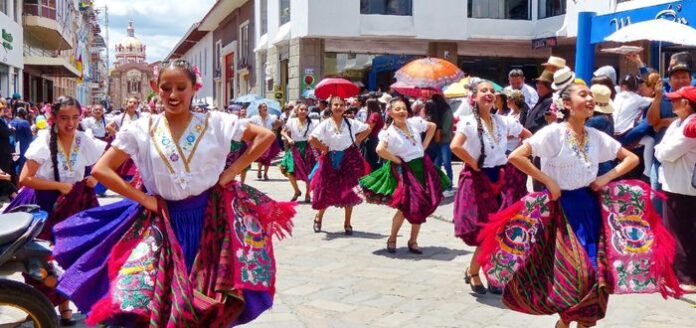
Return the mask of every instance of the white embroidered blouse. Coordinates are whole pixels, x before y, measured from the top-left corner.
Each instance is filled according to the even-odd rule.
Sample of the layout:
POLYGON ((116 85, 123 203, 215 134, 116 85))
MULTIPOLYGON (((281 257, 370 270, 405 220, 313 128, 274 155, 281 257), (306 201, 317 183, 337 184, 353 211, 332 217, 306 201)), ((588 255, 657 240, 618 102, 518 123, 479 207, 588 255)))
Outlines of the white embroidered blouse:
POLYGON ((112 122, 115 122, 119 129, 123 128, 123 127, 135 122, 141 118, 144 117, 149 116, 142 113, 137 113, 132 116, 131 116, 124 112, 124 113, 118 115, 114 117, 113 118, 112 122))
POLYGON ((350 129, 345 119, 341 120, 340 127, 336 125, 332 117, 323 121, 311 132, 311 136, 317 139, 329 148, 330 151, 342 151, 350 147, 354 142, 357 134, 369 129, 369 125, 352 119, 347 119, 350 125, 350 129), (352 139, 349 131, 352 131, 352 139))
MULTIPOLYGON (((100 140, 91 138, 83 132, 77 131, 71 147, 69 151, 65 150, 58 141, 56 156, 58 167, 60 182, 73 183, 79 182, 85 178, 85 168, 94 165, 104 152, 107 144, 100 140)), ((26 159, 36 161, 40 166, 35 176, 45 180, 54 181, 54 172, 50 149, 50 135, 47 131, 39 133, 38 137, 31 143, 25 154, 26 159)))
MULTIPOLYGON (((483 133, 485 157, 483 167, 489 168, 500 166, 507 164, 508 137, 518 138, 523 130, 522 124, 512 117, 493 114, 491 116, 494 128, 493 131, 489 131, 483 122, 483 133)), ((463 146, 466 150, 474 159, 478 159, 481 155, 481 149, 480 140, 478 134, 478 126, 477 121, 473 115, 460 118, 462 119, 457 123, 456 132, 465 135, 466 140, 463 146)))
POLYGON ((277 120, 278 122, 278 118, 277 116, 272 114, 268 114, 264 120, 260 115, 256 115, 252 116, 249 120, 250 122, 263 127, 267 129, 272 130, 274 125, 277 120))
POLYGON ((307 141, 313 130, 317 125, 314 121, 307 117, 304 125, 301 124, 299 118, 292 118, 287 121, 286 126, 293 141, 297 142, 300 141, 307 141))
POLYGON ((105 137, 107 133, 106 129, 106 125, 110 122, 104 115, 102 118, 98 120, 94 117, 88 117, 82 120, 82 124, 85 130, 90 130, 93 136, 101 138, 105 137))
POLYGON ((573 190, 589 186, 597 177, 599 164, 616 158, 621 147, 620 143, 605 133, 590 127, 586 127, 585 146, 579 145, 573 141, 572 132, 566 123, 554 123, 541 129, 531 137, 522 142, 531 145, 533 156, 541 158, 541 170, 555 181, 562 190, 573 190))
POLYGON ((424 156, 424 150, 422 146, 422 140, 420 134, 426 132, 428 128, 427 123, 422 117, 410 117, 407 121, 408 134, 397 127, 393 124, 386 129, 381 130, 378 136, 379 141, 384 141, 387 145, 387 150, 404 161, 408 162, 414 159, 419 158, 424 156))
POLYGON ((137 166, 147 190, 168 200, 179 200, 198 195, 216 184, 224 168, 231 141, 240 141, 249 121, 227 113, 212 111, 206 114, 200 113, 192 113, 191 121, 178 142, 173 140, 165 115, 159 114, 142 118, 120 130, 117 134, 112 146, 129 154, 137 166))

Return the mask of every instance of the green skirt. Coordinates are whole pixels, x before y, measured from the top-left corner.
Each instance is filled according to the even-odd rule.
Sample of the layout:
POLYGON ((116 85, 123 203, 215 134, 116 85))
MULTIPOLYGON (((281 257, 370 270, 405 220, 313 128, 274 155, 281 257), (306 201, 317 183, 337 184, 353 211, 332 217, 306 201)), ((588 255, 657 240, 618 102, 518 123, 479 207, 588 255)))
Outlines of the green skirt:
MULTIPOLYGON (((382 167, 374 171, 370 174, 360 179, 359 184, 362 189, 372 191, 369 193, 363 193, 369 203, 388 204, 391 202, 391 197, 394 193, 398 185, 398 177, 393 173, 391 161, 387 161, 382 167)), ((421 157, 410 161, 406 163, 417 179, 423 185, 425 184, 424 177, 424 169, 423 158, 421 157)), ((436 167, 437 174, 439 175, 442 191, 450 189, 451 182, 444 172, 436 167)))
MULTIPOLYGON (((296 161, 293 155, 292 147, 285 151, 284 155, 279 164, 281 171, 284 175, 293 174, 295 173, 295 169, 296 161)), ((295 142, 294 146, 298 151, 303 160, 307 155, 307 151, 312 151, 309 148, 309 143, 306 141, 299 141, 295 142)), ((296 160, 301 161, 302 159, 298 159, 296 160)))

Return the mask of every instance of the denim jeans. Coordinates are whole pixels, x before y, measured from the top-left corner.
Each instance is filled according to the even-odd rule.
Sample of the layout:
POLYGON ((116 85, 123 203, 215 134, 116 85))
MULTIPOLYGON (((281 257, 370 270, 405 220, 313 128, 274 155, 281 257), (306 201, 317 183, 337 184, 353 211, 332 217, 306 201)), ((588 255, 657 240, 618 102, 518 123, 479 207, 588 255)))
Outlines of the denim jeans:
POLYGON ((449 143, 436 143, 437 156, 434 162, 435 166, 439 168, 439 167, 444 166, 444 169, 450 181, 454 181, 453 179, 452 162, 452 155, 449 143))
POLYGON ((645 135, 650 135, 653 131, 648 122, 644 119, 637 125, 628 131, 618 140, 623 146, 632 145, 638 143, 645 135))

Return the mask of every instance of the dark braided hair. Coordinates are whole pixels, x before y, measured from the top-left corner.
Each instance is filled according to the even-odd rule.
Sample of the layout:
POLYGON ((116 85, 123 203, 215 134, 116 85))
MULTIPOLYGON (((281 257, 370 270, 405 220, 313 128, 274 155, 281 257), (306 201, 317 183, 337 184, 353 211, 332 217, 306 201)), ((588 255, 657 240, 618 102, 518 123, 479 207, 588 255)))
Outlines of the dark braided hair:
MULTIPOLYGON (((59 170, 57 156, 58 128, 55 122, 50 128, 49 147, 50 155, 53 167, 54 179, 56 182, 60 182, 59 170)), ((65 107, 75 106, 79 110, 81 111, 81 107, 78 101, 74 98, 70 96, 60 96, 57 100, 52 106, 52 115, 54 119, 58 117, 60 110, 65 107)), ((81 130, 81 125, 79 125, 77 129, 81 130)))
MULTIPOLYGON (((472 111, 477 124, 477 133, 479 138, 480 144, 480 155, 477 161, 477 165, 480 170, 483 167, 486 156, 485 149, 483 133, 483 127, 479 112, 478 103, 474 99, 473 103, 473 109, 472 111)), ((479 86, 484 83, 491 83, 487 80, 483 80, 475 84, 472 93, 472 100, 477 96, 479 86)))
MULTIPOLYGON (((307 115, 305 119, 307 120, 306 128, 303 134, 303 137, 306 138, 309 130, 310 130, 310 126, 312 122, 311 118, 308 116, 307 115)), ((299 109, 303 107, 308 110, 308 107, 306 103, 302 102, 298 102, 296 107, 295 107, 299 112, 299 109)), ((298 119, 299 121, 299 117, 298 115, 298 119)))

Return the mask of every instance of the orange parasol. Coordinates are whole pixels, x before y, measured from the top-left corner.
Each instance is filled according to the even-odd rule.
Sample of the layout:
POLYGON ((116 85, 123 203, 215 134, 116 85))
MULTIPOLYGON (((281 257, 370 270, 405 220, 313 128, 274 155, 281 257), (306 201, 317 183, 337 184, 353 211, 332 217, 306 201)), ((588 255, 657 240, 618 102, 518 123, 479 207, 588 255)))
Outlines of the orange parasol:
POLYGON ((395 77, 397 81, 409 86, 421 88, 440 88, 445 85, 458 81, 464 77, 464 72, 455 65, 448 61, 438 58, 428 57, 414 60, 406 64, 395 73, 395 77))

